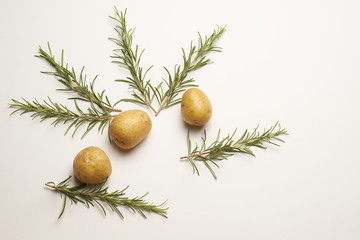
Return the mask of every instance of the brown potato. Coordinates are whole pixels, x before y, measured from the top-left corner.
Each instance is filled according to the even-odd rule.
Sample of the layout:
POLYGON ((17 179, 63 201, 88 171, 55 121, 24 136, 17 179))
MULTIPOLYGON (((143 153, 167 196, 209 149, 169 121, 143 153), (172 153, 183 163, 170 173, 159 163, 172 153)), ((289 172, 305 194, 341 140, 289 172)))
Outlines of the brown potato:
POLYGON ((139 110, 128 110, 120 114, 113 119, 109 127, 109 132, 111 140, 120 148, 125 149, 130 149, 134 147, 140 143, 149 133, 152 127, 152 122, 148 114, 143 111, 139 110))
POLYGON ((83 183, 94 184, 105 182, 111 174, 112 170, 111 163, 108 157, 104 151, 97 147, 92 146, 84 149, 77 154, 73 162, 73 167, 74 173, 77 179, 83 183))
POLYGON ((202 126, 206 124, 210 119, 212 115, 212 108, 211 103, 207 96, 200 90, 196 88, 190 88, 183 94, 181 104, 181 114, 184 121, 188 124, 194 126, 202 126))

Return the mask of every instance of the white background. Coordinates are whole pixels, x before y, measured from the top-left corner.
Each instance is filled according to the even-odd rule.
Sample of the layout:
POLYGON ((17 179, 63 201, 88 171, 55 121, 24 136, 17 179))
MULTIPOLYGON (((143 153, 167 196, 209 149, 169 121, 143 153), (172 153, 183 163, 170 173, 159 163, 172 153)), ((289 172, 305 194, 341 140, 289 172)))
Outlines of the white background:
MULTIPOLYGON (((1 149, 0 186, 1 192, 0 239, 210 239, 360 239, 360 161, 359 152, 360 94, 360 2, 355 0, 201 1, 98 1, 0 0, 0 67, 1 149), (191 40, 197 41, 197 33, 210 34, 217 25, 227 25, 227 30, 218 43, 224 51, 208 55, 215 62, 191 74, 213 103, 213 117, 206 127, 209 140, 214 139, 220 127, 223 134, 231 133, 237 128, 239 132, 257 127, 268 128, 278 121, 290 134, 280 148, 270 147, 266 151, 255 149, 256 158, 237 154, 226 161, 220 162, 216 182, 206 168, 200 167, 200 177, 192 174, 191 164, 178 159, 187 153, 186 144, 187 127, 182 122, 178 106, 162 111, 157 118, 148 109, 132 104, 119 105, 124 109, 139 108, 148 112, 153 122, 152 132, 138 147, 128 152, 121 151, 109 143, 107 135, 93 131, 82 141, 79 134, 73 138, 69 135, 64 136, 67 125, 51 126, 49 121, 31 120, 30 115, 10 115, 9 103, 13 99, 42 100, 49 96, 56 101, 74 107, 67 99, 69 95, 55 91, 61 85, 52 77, 39 73, 50 69, 47 63, 36 57, 39 45, 45 48, 48 40, 56 57, 65 49, 65 61, 79 71, 84 64, 89 80, 99 73, 95 87, 100 91, 104 89, 113 102, 131 95, 126 85, 113 80, 126 77, 128 73, 111 62, 112 49, 116 46, 107 38, 116 36, 108 16, 113 14, 115 5, 121 10, 128 9, 128 27, 136 27, 133 41, 146 50, 141 61, 144 67, 155 66, 148 75, 155 84, 167 76, 162 66, 170 68, 182 62, 181 47, 188 48, 191 40), (59 182, 72 174, 72 160, 79 151, 91 144, 102 148, 112 161, 113 173, 107 184, 112 191, 130 185, 126 196, 133 197, 149 192, 146 201, 158 203, 168 199, 168 220, 156 214, 148 214, 148 220, 123 208, 124 220, 109 210, 106 218, 98 208, 87 209, 84 205, 68 205, 62 218, 57 220, 63 203, 58 194, 46 188, 44 184, 49 181, 59 182)), ((200 141, 201 131, 192 129, 191 135, 194 142, 200 141)))

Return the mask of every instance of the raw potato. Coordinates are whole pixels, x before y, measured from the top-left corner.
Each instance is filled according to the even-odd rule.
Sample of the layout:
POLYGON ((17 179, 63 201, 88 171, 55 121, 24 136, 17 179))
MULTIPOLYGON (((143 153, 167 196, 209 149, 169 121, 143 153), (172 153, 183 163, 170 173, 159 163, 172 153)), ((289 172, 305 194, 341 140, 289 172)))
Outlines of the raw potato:
POLYGON ((113 119, 109 127, 109 132, 111 140, 120 148, 125 149, 130 149, 134 147, 140 143, 149 133, 152 127, 152 122, 148 114, 143 111, 139 110, 129 110, 120 114, 113 119))
POLYGON ((104 151, 97 147, 92 146, 84 149, 77 154, 73 162, 73 168, 75 175, 80 182, 91 184, 96 184, 105 182, 111 174, 112 170, 111 163, 108 157, 104 151))
POLYGON ((181 104, 181 114, 184 121, 188 124, 194 126, 202 126, 206 124, 210 119, 212 115, 212 107, 210 101, 206 95, 200 90, 196 88, 190 88, 183 94, 181 104))

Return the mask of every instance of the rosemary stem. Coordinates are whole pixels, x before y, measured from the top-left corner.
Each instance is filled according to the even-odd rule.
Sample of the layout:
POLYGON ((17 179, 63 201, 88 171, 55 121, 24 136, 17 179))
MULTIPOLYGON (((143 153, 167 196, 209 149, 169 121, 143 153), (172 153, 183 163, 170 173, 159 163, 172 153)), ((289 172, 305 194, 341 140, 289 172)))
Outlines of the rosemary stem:
MULTIPOLYGON (((158 113, 157 112, 150 103, 147 97, 145 95, 145 99, 147 104, 154 113, 158 113)), ((157 116, 157 115, 156 114, 156 116, 157 116)))
POLYGON ((122 112, 122 110, 120 109, 112 108, 108 107, 104 107, 107 109, 114 112, 122 112))
MULTIPOLYGON (((147 105, 155 114, 156 112, 156 111, 153 107, 148 99, 148 97, 147 97, 143 88, 141 88, 141 91, 143 95, 147 105)), ((139 86, 141 86, 140 81, 138 75, 135 75, 136 80, 139 86)), ((133 62, 133 59, 132 60, 133 62)))
POLYGON ((75 195, 78 195, 92 197, 96 197, 98 198, 112 200, 118 201, 120 200, 112 197, 107 196, 103 196, 90 193, 78 192, 65 189, 59 188, 53 185, 46 183, 45 185, 48 187, 52 188, 58 191, 75 195))
POLYGON ((158 115, 160 112, 164 107, 169 98, 169 97, 168 95, 162 103, 155 115, 155 116, 159 116, 158 115))
POLYGON ((116 117, 118 115, 114 115, 98 116, 97 117, 91 116, 75 115, 72 115, 68 113, 62 112, 57 112, 57 114, 66 116, 79 118, 86 119, 107 119, 116 117))
POLYGON ((246 144, 234 144, 234 145, 226 147, 222 147, 224 148, 210 150, 198 153, 199 154, 194 154, 181 157, 179 158, 182 159, 188 159, 194 157, 201 156, 205 155, 210 154, 216 151, 220 151, 227 150, 235 148, 240 148, 246 144))

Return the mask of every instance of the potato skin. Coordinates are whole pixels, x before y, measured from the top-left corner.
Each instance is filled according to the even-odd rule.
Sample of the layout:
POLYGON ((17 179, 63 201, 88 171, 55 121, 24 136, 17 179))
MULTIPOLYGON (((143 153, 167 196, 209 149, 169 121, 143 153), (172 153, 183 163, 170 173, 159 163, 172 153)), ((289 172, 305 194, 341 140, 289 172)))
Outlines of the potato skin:
POLYGON ((111 174, 112 170, 111 162, 108 157, 104 151, 97 147, 92 146, 84 149, 78 153, 74 159, 73 163, 73 167, 74 173, 77 179, 83 183, 94 184, 102 183, 106 181, 111 174))
POLYGON ((184 121, 188 124, 194 126, 202 126, 206 124, 210 119, 212 115, 212 106, 210 101, 206 95, 202 91, 197 88, 191 88, 184 92, 182 97, 181 106, 181 114, 184 121))
POLYGON ((148 114, 143 111, 139 110, 129 110, 124 112, 123 112, 118 115, 114 118, 110 124, 109 129, 109 134, 111 139, 119 148, 124 149, 129 149, 133 148, 141 142, 149 133, 152 127, 152 122, 148 114))

